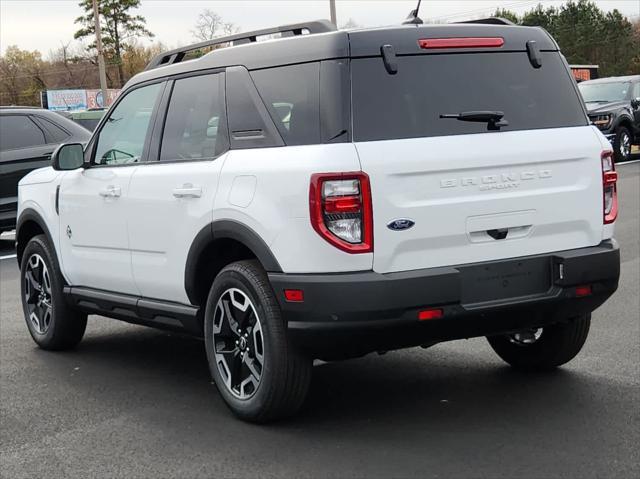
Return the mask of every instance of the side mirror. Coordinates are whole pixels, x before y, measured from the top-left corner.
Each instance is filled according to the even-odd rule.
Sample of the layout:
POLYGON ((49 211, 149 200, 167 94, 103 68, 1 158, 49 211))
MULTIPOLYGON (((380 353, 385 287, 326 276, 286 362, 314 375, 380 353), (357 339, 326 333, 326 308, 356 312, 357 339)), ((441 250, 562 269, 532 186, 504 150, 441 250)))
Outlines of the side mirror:
POLYGON ((631 105, 633 109, 637 109, 640 108, 640 98, 636 98, 631 100, 631 105))
POLYGON ((52 155, 52 165, 54 170, 65 171, 81 168, 84 164, 84 153, 83 144, 78 143, 61 144, 54 152, 52 155))

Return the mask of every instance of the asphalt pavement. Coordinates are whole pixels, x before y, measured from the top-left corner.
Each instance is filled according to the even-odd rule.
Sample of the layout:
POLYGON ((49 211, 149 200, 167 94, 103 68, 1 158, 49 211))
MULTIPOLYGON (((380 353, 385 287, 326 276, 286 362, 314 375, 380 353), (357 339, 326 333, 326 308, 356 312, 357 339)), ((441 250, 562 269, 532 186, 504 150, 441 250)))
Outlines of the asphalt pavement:
POLYGON ((441 344, 427 350, 418 348, 342 362, 318 365, 314 368, 312 389, 300 415, 288 421, 266 426, 249 425, 234 419, 211 384, 202 341, 92 316, 84 339, 76 351, 52 354, 38 349, 29 336, 22 315, 19 296, 18 270, 9 237, 0 244, 0 477, 34 477, 368 477, 640 477, 640 162, 619 166, 621 211, 615 234, 622 247, 622 273, 619 291, 595 313, 588 342, 579 356, 560 370, 544 374, 523 374, 512 371, 494 354, 483 338, 441 344))

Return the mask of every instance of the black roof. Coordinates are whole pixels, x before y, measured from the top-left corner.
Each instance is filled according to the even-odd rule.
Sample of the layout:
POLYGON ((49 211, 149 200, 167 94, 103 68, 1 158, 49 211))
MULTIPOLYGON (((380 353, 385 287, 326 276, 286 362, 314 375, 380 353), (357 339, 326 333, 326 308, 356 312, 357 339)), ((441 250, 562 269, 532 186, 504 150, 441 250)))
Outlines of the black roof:
MULTIPOLYGON (((234 35, 229 42, 234 46, 216 49, 197 59, 185 61, 161 66, 163 58, 167 60, 181 52, 193 50, 193 46, 177 49, 160 55, 152 60, 148 69, 132 78, 126 86, 167 76, 202 70, 221 68, 234 65, 242 65, 250 70, 336 58, 380 56, 380 46, 392 44, 397 55, 418 54, 429 53, 418 46, 418 40, 433 38, 468 37, 502 37, 505 41, 500 51, 525 51, 527 42, 533 40, 541 51, 558 50, 558 46, 551 36, 542 28, 490 23, 460 23, 439 25, 409 25, 341 31, 319 28, 310 30, 311 34, 298 34, 277 39, 262 41, 255 41, 255 31, 252 40, 239 45, 233 44, 233 38, 250 38, 252 33, 234 35)), ((312 22, 318 25, 326 25, 326 21, 312 22)), ((474 48, 467 51, 479 52, 483 49, 474 48)), ((463 52, 467 49, 457 48, 455 52, 463 52)), ((288 31, 286 27, 276 27, 288 31)), ((495 47, 486 51, 496 51, 495 47)), ((446 48, 437 52, 447 52, 446 48)))

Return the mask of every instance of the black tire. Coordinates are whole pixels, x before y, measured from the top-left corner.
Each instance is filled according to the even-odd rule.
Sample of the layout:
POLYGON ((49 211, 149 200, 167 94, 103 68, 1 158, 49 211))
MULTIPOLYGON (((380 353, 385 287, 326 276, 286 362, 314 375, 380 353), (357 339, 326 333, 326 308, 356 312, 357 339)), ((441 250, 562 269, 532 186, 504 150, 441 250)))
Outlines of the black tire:
MULTIPOLYGON (((215 279, 208 297, 205 314, 205 342, 208 361, 213 380, 227 405, 236 416, 250 422, 263 423, 295 414, 303 403, 309 388, 313 362, 294 348, 287 337, 286 327, 266 273, 258 262, 252 260, 233 263, 225 267, 215 279), (259 368, 260 372, 258 385, 249 385, 249 394, 244 391, 237 381, 247 382, 243 379, 243 372, 251 374, 259 368), (232 294, 234 309, 241 301, 248 312, 243 313, 238 309, 231 310, 229 305, 232 294), (226 327, 224 321, 230 314, 238 328, 226 327), (258 362, 259 349, 262 353, 262 363, 258 362), (246 348, 246 358, 238 352, 246 348), (239 336, 234 333, 236 329, 243 332, 239 336), (213 347, 215 331, 217 347, 213 347), (241 341, 243 336, 248 338, 245 343, 241 341), (253 369, 249 367, 248 362, 252 363, 253 369), (251 304, 246 303, 247 297, 251 304)), ((230 327, 233 323, 226 319, 230 327)))
POLYGON ((516 369, 533 371, 540 370, 551 370, 572 360, 581 350, 587 338, 590 326, 591 315, 587 314, 572 319, 567 322, 560 323, 544 327, 539 338, 530 344, 524 344, 514 340, 514 335, 491 336, 487 338, 494 351, 506 362, 516 369))
POLYGON ((67 303, 63 295, 64 279, 60 271, 55 252, 44 235, 38 235, 31 239, 26 246, 21 261, 21 294, 24 316, 31 336, 39 347, 46 350, 64 350, 74 348, 81 340, 86 329, 87 315, 72 308, 67 303), (29 280, 38 270, 42 271, 40 290, 31 286, 37 284, 29 280), (30 264, 40 264, 40 260, 44 265, 44 269, 40 267, 34 269, 30 264), (37 300, 41 292, 43 300, 37 300), (44 281, 45 271, 48 281, 44 281))
POLYGON ((614 142, 613 146, 614 150, 614 158, 615 162, 620 162, 629 160, 631 156, 631 145, 632 139, 631 134, 628 128, 624 126, 619 126, 621 127, 616 128, 614 142))

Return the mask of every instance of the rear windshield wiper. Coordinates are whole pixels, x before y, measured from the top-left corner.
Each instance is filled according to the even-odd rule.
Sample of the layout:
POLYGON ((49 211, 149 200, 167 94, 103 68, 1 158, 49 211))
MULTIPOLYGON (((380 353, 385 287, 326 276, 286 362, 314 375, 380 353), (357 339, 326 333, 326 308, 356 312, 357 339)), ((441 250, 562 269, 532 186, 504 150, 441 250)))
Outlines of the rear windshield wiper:
POLYGON ((456 119, 460 121, 475 122, 486 122, 488 125, 488 129, 493 130, 498 130, 504 126, 508 126, 508 122, 503 119, 504 113, 500 111, 468 111, 455 114, 440 114, 440 118, 449 119, 456 119))

